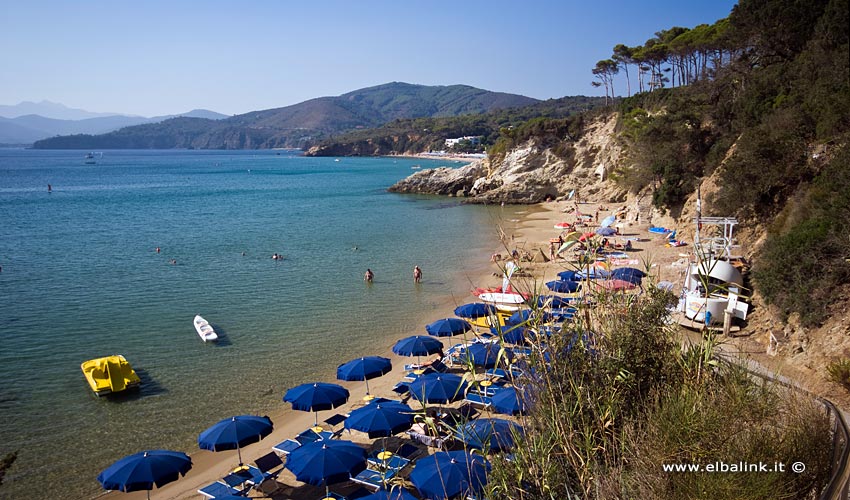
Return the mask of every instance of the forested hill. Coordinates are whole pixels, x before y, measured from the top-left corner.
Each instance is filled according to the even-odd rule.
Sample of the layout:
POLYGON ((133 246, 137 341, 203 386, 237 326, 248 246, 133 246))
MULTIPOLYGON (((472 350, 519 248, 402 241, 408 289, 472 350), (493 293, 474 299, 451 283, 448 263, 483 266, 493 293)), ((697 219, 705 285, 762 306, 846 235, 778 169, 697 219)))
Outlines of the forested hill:
POLYGON ((316 156, 360 156, 414 153, 446 149, 445 139, 471 136, 478 137, 480 142, 473 145, 460 143, 452 148, 456 152, 464 153, 490 151, 504 131, 521 125, 533 119, 561 119, 604 106, 607 98, 599 97, 572 96, 538 102, 527 106, 499 109, 485 113, 451 116, 398 119, 372 129, 359 129, 312 143, 306 154, 316 156))
POLYGON ((464 85, 430 86, 395 82, 362 89, 338 96, 317 98, 286 107, 251 112, 218 121, 180 118, 156 124, 128 127, 108 134, 61 136, 36 142, 33 147, 43 149, 111 149, 184 148, 207 149, 246 149, 302 146, 308 141, 315 141, 331 135, 359 128, 376 127, 396 119, 427 117, 441 117, 483 113, 497 109, 526 106, 537 103, 536 99, 518 95, 487 91, 464 85))

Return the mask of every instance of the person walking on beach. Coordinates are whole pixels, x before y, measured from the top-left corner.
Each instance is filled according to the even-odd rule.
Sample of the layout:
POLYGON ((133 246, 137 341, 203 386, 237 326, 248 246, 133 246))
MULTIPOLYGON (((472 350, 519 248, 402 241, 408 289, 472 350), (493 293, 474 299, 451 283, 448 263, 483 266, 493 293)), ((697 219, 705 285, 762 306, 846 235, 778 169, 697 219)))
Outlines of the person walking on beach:
POLYGON ((413 272, 414 282, 416 283, 420 283, 421 281, 422 276, 422 272, 418 265, 416 267, 415 265, 413 272))
POLYGON ((372 271, 370 271, 372 270, 367 268, 367 270, 364 276, 364 281, 371 283, 373 282, 374 275, 372 271))

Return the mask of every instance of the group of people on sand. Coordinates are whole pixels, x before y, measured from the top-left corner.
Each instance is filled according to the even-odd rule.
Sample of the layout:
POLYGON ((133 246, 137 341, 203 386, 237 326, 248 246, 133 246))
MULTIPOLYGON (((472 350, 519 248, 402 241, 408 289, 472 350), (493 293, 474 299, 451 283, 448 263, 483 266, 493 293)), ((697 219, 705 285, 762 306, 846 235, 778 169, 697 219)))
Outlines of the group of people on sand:
MULTIPOLYGON (((415 283, 421 283, 422 276, 423 274, 421 269, 417 264, 413 270, 413 277, 415 283)), ((366 272, 364 275, 364 281, 368 283, 372 283, 374 279, 374 274, 370 268, 367 268, 366 272)))

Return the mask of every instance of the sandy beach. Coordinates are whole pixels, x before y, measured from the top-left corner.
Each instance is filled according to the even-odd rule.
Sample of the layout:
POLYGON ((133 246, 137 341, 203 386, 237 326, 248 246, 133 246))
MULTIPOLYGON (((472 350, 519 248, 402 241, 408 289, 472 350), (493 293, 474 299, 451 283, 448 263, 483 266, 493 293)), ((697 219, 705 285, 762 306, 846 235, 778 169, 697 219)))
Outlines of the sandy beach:
MULTIPOLYGON (((555 201, 529 206, 525 211, 520 210, 520 218, 505 222, 506 226, 500 228, 504 233, 507 248, 494 248, 492 253, 509 254, 513 248, 533 255, 541 250, 547 254, 550 238, 556 238, 560 232, 553 225, 558 222, 575 220, 575 213, 567 212, 576 204, 571 201, 555 201)), ((193 466, 186 476, 163 487, 151 491, 151 498, 162 500, 201 498, 197 490, 219 479, 228 473, 238 464, 237 454, 234 450, 222 452, 197 451, 191 454, 193 466)), ((258 443, 246 446, 241 451, 243 463, 251 463, 257 458, 271 451, 272 446, 312 426, 314 421, 314 414, 286 409, 289 405, 281 402, 281 410, 269 415, 275 425, 273 433, 258 443)), ((667 264, 677 259, 680 251, 686 252, 687 248, 665 248, 663 237, 646 231, 647 225, 633 225, 626 223, 620 234, 639 237, 640 241, 635 244, 635 258, 654 261, 654 273, 661 279, 675 280, 675 270, 667 264)), ((452 299, 423 319, 422 326, 436 319, 453 316, 453 307, 476 300, 469 291, 475 286, 488 287, 501 285, 501 262, 489 262, 489 255, 481 255, 481 268, 473 270, 458 270, 467 274, 471 286, 467 289, 451 290, 452 299)), ((373 354, 390 358, 393 362, 393 370, 384 376, 368 381, 372 395, 390 397, 395 394, 390 390, 404 375, 403 365, 414 361, 391 353, 393 342, 373 346, 373 354)), ((522 262, 521 267, 528 282, 516 286, 535 284, 539 286, 546 281, 557 279, 556 274, 569 267, 563 260, 552 262, 522 262)), ((364 382, 341 382, 334 379, 334 373, 327 373, 324 381, 338 383, 352 392, 348 404, 331 411, 320 412, 318 418, 320 422, 336 413, 346 413, 364 404, 366 390, 364 382)), ((284 471, 278 479, 282 484, 298 487, 296 491, 276 498, 319 498, 324 496, 324 490, 298 483, 289 471, 284 471)), ((598 209, 598 221, 614 212, 620 206, 604 201, 587 201, 578 206, 580 211, 595 215, 598 209)), ((132 500, 146 498, 147 491, 128 493, 110 492, 99 498, 132 500)), ((363 433, 343 431, 341 438, 363 443, 371 443, 363 433)), ((445 347, 463 341, 462 337, 443 339, 445 347)), ((398 337, 424 333, 420 329, 398 337)), ((589 222, 588 230, 594 230, 594 222, 589 222)), ((251 408, 246 408, 244 413, 251 414, 251 408)), ((410 407, 417 408, 413 401, 410 407)))

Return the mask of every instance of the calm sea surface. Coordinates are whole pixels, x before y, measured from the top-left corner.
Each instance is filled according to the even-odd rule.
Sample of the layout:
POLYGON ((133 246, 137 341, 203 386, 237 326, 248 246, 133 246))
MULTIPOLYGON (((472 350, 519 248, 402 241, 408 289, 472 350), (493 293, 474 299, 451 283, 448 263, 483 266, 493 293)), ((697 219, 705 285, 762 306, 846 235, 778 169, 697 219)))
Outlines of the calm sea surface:
POLYGON ((423 319, 444 310, 448 301, 468 302, 471 276, 485 268, 488 255, 497 247, 496 229, 510 209, 460 205, 452 200, 386 193, 386 187, 411 173, 412 164, 460 166, 454 163, 382 158, 307 158, 292 152, 109 151, 94 165, 84 165, 82 151, 0 150, 0 454, 19 449, 18 459, 0 490, 0 498, 88 498, 102 492, 95 478, 101 470, 124 455, 155 447, 195 452, 197 434, 220 419, 239 414, 261 414, 285 407, 281 398, 286 389, 303 382, 333 379, 336 365, 411 333, 424 333, 423 319), (93 397, 80 370, 81 361, 111 354, 124 354, 144 380, 140 393, 117 400, 93 397), (212 322, 223 337, 219 345, 203 344, 191 325, 196 312, 212 322), (420 286, 412 284, 412 266, 422 266, 425 278, 420 286), (375 283, 369 287, 361 280, 367 266, 375 272, 375 283), (282 262, 269 258, 276 252, 286 256, 282 262))

